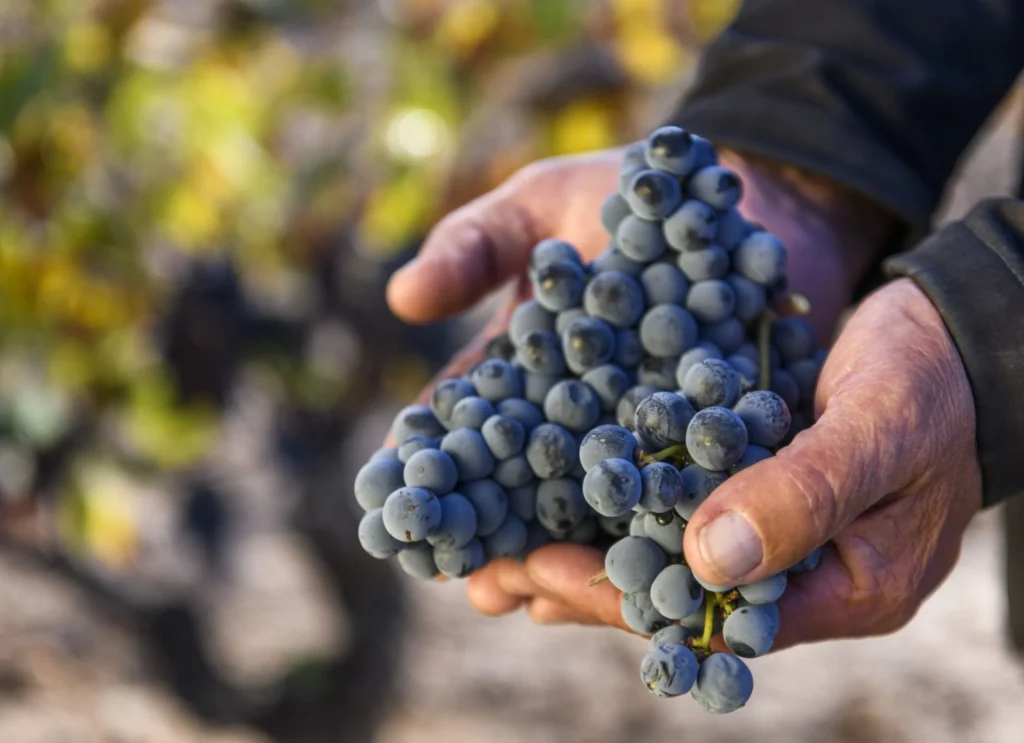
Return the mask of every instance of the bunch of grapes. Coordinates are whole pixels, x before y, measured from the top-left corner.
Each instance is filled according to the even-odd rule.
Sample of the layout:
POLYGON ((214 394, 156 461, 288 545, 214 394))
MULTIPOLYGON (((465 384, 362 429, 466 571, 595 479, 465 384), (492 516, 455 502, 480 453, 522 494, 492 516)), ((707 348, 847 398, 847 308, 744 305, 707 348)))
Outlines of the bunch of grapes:
POLYGON ((435 388, 429 406, 413 405, 399 412, 392 431, 398 447, 379 450, 355 478, 355 497, 365 512, 358 532, 363 547, 376 558, 396 556, 404 571, 418 578, 465 577, 495 558, 521 558, 552 540, 607 545, 605 569, 593 582, 608 580, 623 592, 622 615, 628 627, 653 639, 640 671, 646 687, 660 697, 690 693, 704 709, 722 714, 743 707, 753 691, 753 677, 743 660, 769 652, 779 627, 778 600, 786 588, 787 574, 815 569, 821 554, 816 551, 788 571, 746 586, 718 586, 702 580, 684 563, 683 537, 688 519, 725 479, 770 457, 811 419, 814 390, 823 357, 809 325, 800 316, 779 316, 801 308, 801 299, 786 293, 786 250, 777 238, 740 216, 741 180, 719 164, 711 143, 678 127, 664 127, 627 149, 617 190, 604 203, 600 217, 613 240, 589 266, 564 240, 544 240, 535 247, 528 267, 534 297, 515 308, 508 331, 488 344, 486 360, 435 388), (719 631, 732 653, 711 653, 710 638, 719 631))

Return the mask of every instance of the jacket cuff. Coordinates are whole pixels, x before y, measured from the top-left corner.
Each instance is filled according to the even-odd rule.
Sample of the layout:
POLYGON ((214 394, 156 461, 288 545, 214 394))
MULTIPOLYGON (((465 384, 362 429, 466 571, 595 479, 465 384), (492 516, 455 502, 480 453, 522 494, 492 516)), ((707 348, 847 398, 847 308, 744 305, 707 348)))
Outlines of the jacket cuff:
POLYGON ((951 223, 912 251, 891 257, 884 265, 889 277, 905 276, 911 278, 927 295, 939 311, 961 355, 974 394, 978 451, 982 471, 985 507, 1024 492, 1024 323, 1024 203, 1006 198, 983 201, 961 222, 951 223))

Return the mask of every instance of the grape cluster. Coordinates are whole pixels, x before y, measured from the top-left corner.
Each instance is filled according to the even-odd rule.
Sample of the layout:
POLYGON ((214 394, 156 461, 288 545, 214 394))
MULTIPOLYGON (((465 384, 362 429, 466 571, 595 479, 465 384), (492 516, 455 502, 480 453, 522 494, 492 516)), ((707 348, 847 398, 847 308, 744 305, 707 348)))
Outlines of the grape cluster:
POLYGON ((604 201, 600 218, 612 238, 606 250, 588 265, 569 243, 549 238, 534 247, 528 269, 534 296, 514 309, 507 333, 490 341, 484 359, 460 379, 447 379, 434 390, 429 404, 402 409, 392 428, 397 447, 379 450, 357 475, 354 496, 365 511, 358 533, 363 547, 376 558, 396 556, 404 571, 418 578, 465 577, 494 558, 520 558, 550 541, 611 542, 601 576, 623 592, 622 618, 636 632, 653 637, 640 669, 643 682, 658 697, 690 693, 705 710, 724 714, 745 705, 754 683, 744 660, 768 653, 780 625, 777 605, 790 573, 813 570, 821 556, 817 551, 789 570, 748 586, 714 586, 692 572, 683 558, 683 531, 696 509, 729 477, 770 457, 810 420, 815 386, 823 357, 808 323, 798 316, 779 316, 801 304, 786 291, 786 250, 778 239, 738 214, 742 186, 737 175, 719 165, 711 143, 678 127, 664 127, 626 150, 617 190, 604 201), (733 654, 710 652, 710 639, 720 632, 733 654))

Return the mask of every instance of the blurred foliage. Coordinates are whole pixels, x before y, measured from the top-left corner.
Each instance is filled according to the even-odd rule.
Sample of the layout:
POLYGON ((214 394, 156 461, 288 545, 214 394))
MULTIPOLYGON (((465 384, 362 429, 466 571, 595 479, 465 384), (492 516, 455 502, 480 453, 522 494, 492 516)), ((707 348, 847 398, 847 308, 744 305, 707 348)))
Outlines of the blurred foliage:
MULTIPOLYGON (((0 439, 0 492, 12 504, 40 485, 42 454, 85 429, 86 439, 53 487, 64 494, 59 533, 105 562, 128 564, 136 541, 131 532, 130 478, 117 473, 124 459, 158 472, 178 472, 201 462, 219 432, 218 395, 187 395, 159 334, 174 309, 194 262, 229 260, 244 305, 284 316, 318 311, 295 301, 305 296, 342 230, 359 254, 384 260, 413 246, 440 214, 493 186, 517 168, 536 158, 612 146, 646 130, 691 70, 696 49, 728 21, 740 0, 394 0, 337 2, 322 0, 9 0, 0 7, 0 439)), ((349 360, 342 375, 303 351, 285 346, 266 364, 295 405, 329 408, 355 389, 364 365, 349 360)), ((409 394, 427 373, 406 357, 381 373, 387 386, 400 382, 409 394)))

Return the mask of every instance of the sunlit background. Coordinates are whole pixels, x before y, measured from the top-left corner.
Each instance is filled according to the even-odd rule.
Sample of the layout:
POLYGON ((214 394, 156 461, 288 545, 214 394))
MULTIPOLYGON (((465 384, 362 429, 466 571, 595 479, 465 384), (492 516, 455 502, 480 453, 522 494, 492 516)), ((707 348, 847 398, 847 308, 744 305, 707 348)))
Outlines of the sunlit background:
MULTIPOLYGON (((481 313, 426 328, 409 328, 388 315, 383 284, 439 217, 539 157, 605 148, 638 137, 657 123, 684 91, 700 49, 733 15, 740 0, 6 0, 0 6, 0 741, 7 743, 394 743, 722 741, 902 741, 1020 740, 1024 684, 1002 641, 1002 600, 993 521, 982 520, 955 580, 900 639, 795 651, 754 665, 759 687, 750 709, 727 720, 700 715, 689 701, 655 702, 637 683, 638 640, 607 631, 531 627, 523 617, 487 621, 470 613, 457 585, 416 586, 358 548, 349 490, 356 466, 381 439, 393 410, 411 398, 479 323, 481 313)), ((1011 177, 988 162, 965 187, 966 198, 1007 189, 1011 177)))

